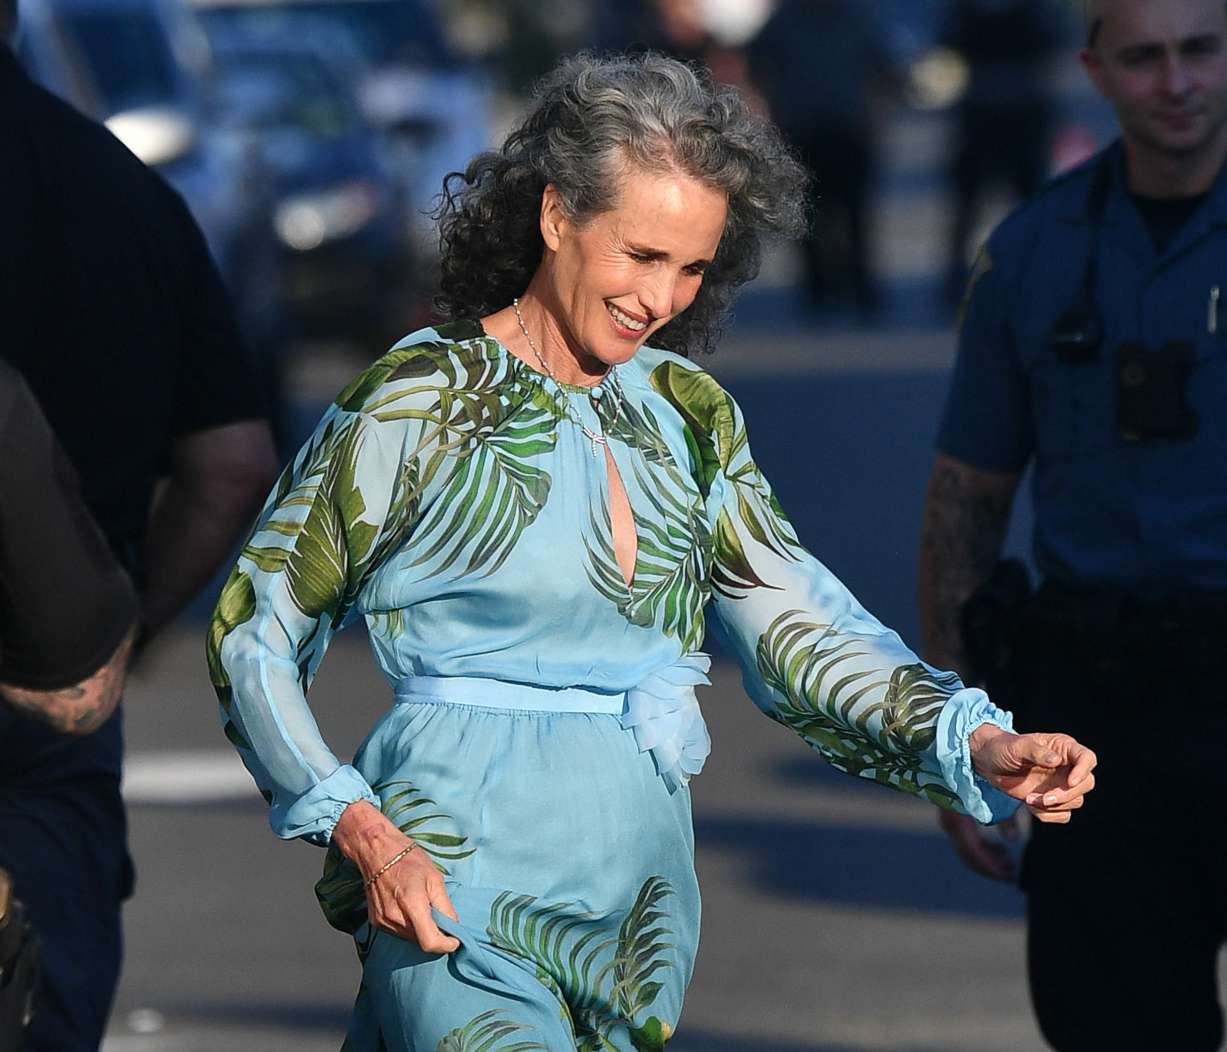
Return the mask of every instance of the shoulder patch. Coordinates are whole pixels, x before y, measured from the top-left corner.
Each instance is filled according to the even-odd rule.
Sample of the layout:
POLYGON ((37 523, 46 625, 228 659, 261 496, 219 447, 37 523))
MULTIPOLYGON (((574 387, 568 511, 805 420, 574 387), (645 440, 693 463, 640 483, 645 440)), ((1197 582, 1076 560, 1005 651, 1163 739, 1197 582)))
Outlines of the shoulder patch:
POLYGON ((961 331, 974 289, 979 280, 991 270, 993 265, 987 244, 982 247, 978 253, 958 308, 956 319, 956 329, 961 331))

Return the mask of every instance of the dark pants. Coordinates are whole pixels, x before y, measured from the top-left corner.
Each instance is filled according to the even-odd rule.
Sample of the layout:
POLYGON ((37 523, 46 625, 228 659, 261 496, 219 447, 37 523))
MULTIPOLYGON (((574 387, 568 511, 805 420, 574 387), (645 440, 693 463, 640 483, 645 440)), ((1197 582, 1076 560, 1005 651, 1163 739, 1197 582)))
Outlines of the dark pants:
POLYGON ((869 207, 875 165, 873 144, 865 128, 822 125, 789 131, 789 137, 814 177, 812 207, 814 220, 805 240, 806 290, 812 302, 819 303, 849 293, 860 310, 870 313, 878 307, 878 293, 872 266, 872 246, 869 207))
POLYGON ((98 776, 39 789, 0 789, 0 864, 13 875, 15 894, 23 901, 42 945, 42 977, 34 999, 34 1015, 24 1052, 95 1052, 101 1043, 119 975, 122 947, 120 905, 131 889, 131 868, 126 846, 126 828, 117 779, 98 776))
POLYGON ((1026 200, 1040 188, 1048 174, 1051 109, 1045 101, 1008 108, 965 105, 958 112, 956 145, 949 175, 950 184, 954 192, 954 213, 949 238, 949 277, 951 291, 961 295, 966 273, 968 249, 985 192, 996 180, 1005 183, 1019 200, 1026 200))
MULTIPOLYGON (((1035 634, 1013 659, 1018 730, 1066 730, 1098 751, 1097 786, 1070 826, 1036 825, 1024 858, 1021 882, 1028 896, 1028 968, 1034 1008, 1045 1039, 1059 1052, 1110 1049, 1114 1052, 1209 1052, 1220 1047, 1224 1031, 1216 983, 1216 956, 1227 935, 1227 857, 1219 812, 1227 770, 1221 760, 1227 693, 1222 677, 1194 671, 1196 682, 1181 683, 1178 669, 1151 676, 1163 663, 1143 657, 1144 667, 1124 671, 1129 683, 1114 685, 1109 681, 1122 670, 1088 657, 1088 648, 1056 632, 1046 642, 1035 634), (1206 710, 1205 683, 1214 682, 1222 695, 1218 711, 1206 710), (1202 704, 1188 712, 1189 697, 1200 690, 1202 704)), ((1128 646, 1115 651, 1123 663, 1128 646)))

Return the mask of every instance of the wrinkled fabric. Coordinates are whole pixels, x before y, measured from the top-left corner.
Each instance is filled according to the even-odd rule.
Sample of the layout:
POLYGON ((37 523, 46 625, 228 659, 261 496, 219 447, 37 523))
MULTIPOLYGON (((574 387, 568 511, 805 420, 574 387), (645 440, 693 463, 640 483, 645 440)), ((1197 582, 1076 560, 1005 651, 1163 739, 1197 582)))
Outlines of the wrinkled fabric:
POLYGON ((524 1049, 659 1048, 675 1027, 697 940, 699 907, 692 869, 687 781, 700 771, 710 747, 698 696, 711 662, 701 651, 708 609, 720 620, 752 701, 841 770, 988 820, 1011 811, 1013 802, 974 778, 966 738, 982 722, 1008 723, 980 692, 923 663, 802 546, 752 456, 740 410, 704 370, 671 353, 645 347, 603 381, 601 397, 539 374, 469 321, 413 333, 342 391, 272 493, 218 601, 206 649, 226 731, 269 801, 275 832, 324 844, 347 803, 370 799, 446 871, 463 949, 448 959, 426 958, 404 942, 368 931, 360 874, 332 847, 317 892, 329 922, 357 937, 366 965, 349 1048, 494 1049, 500 1034, 524 1049), (398 701, 350 766, 324 743, 304 696, 334 631, 364 618, 373 653, 398 701), (604 434, 634 518, 638 552, 629 583, 614 553, 605 449, 585 432, 604 434))
POLYGON ((706 654, 691 654, 649 676, 641 683, 627 692, 622 727, 632 730, 639 751, 651 753, 658 772, 671 792, 687 784, 691 777, 700 773, 711 748, 711 742, 694 688, 699 685, 711 685, 707 675, 711 662, 706 654))

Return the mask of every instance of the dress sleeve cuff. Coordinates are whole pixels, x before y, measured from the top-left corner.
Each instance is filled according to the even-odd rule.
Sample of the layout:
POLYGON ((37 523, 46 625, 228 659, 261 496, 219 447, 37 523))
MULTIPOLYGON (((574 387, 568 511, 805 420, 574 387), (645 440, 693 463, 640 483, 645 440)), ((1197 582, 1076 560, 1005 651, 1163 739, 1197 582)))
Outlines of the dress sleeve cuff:
POLYGON ((937 725, 936 738, 937 759, 947 786, 957 794, 965 813, 983 824, 999 822, 1013 814, 1019 806, 1019 802, 991 785, 973 769, 969 741, 971 733, 982 724, 990 723, 1008 732, 1013 732, 1013 714, 994 706, 984 692, 977 688, 966 688, 951 696, 944 706, 937 725))
POLYGON ((284 839, 300 838, 324 847, 329 843, 334 828, 341 815, 349 805, 360 800, 367 800, 378 809, 380 801, 364 778, 352 766, 343 764, 304 793, 286 803, 275 800, 269 816, 270 824, 276 835, 284 839))

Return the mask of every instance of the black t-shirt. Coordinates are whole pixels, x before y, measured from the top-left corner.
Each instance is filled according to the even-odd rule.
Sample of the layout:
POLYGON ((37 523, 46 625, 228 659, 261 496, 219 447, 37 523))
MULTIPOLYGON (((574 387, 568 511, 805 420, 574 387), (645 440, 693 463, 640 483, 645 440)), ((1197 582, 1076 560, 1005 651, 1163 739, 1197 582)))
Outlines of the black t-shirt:
MULTIPOLYGON (((177 438, 220 425, 263 416, 263 404, 229 301, 201 234, 179 195, 104 129, 30 81, 6 47, 0 47, 0 354, 23 374, 80 478, 85 502, 123 564, 140 583, 140 546, 157 477, 165 473, 177 438)), ((94 776, 119 777, 121 750, 118 717, 85 739, 67 739, 0 709, 0 788, 94 776)))
POLYGON ((1167 198, 1156 198, 1136 194, 1132 195, 1158 251, 1162 252, 1207 197, 1210 191, 1192 197, 1167 198))
POLYGON ((118 646, 139 612, 135 593, 81 500, 75 472, 64 456, 29 389, 16 372, 0 360, 0 683, 42 690, 58 689, 77 683, 101 667, 118 646))

